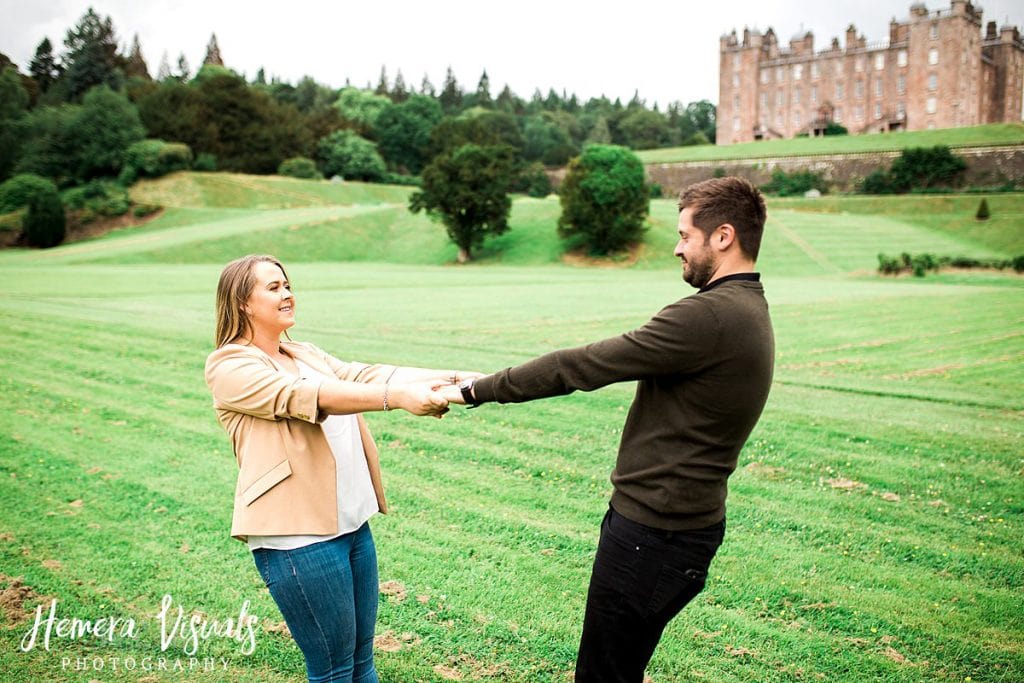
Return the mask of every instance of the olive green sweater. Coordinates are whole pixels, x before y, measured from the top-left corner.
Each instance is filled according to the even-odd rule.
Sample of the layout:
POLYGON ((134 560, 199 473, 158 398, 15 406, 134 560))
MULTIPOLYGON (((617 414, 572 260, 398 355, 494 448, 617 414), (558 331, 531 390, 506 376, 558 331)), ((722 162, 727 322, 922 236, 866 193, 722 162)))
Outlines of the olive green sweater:
POLYGON ((637 390, 623 430, 616 465, 611 477, 614 488, 611 504, 623 516, 649 526, 670 530, 703 528, 724 518, 728 478, 736 467, 738 454, 759 418, 769 393, 774 363, 774 338, 767 304, 758 273, 744 273, 720 279, 694 294, 667 306, 643 326, 630 332, 580 347, 556 351, 478 380, 473 389, 478 402, 514 403, 596 389, 620 381, 638 380, 637 390))

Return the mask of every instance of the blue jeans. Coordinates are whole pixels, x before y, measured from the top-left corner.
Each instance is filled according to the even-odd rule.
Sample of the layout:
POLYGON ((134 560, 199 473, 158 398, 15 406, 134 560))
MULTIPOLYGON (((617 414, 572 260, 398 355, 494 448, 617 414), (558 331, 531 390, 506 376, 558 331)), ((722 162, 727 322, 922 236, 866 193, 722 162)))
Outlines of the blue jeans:
POLYGON ((725 520, 704 529, 669 531, 652 528, 630 520, 610 508, 603 521, 589 589, 575 674, 576 683, 642 683, 644 671, 668 622, 704 588, 709 566, 724 538, 725 520))
POLYGON ((378 679, 373 660, 373 643, 378 601, 378 575, 375 545, 367 522, 357 530, 334 539, 291 550, 254 549, 253 556, 258 570, 280 610, 296 643, 304 654, 309 683, 377 683, 378 679))

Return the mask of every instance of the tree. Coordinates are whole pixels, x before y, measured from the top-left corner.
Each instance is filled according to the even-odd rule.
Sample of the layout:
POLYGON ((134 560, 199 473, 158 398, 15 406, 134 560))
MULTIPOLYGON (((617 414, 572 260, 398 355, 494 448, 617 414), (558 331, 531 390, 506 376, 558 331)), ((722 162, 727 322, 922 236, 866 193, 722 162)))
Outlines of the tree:
POLYGON ((975 215, 976 220, 982 221, 987 220, 990 216, 990 210, 986 198, 982 198, 975 215))
POLYGON ((377 118, 384 109, 391 104, 390 98, 353 87, 346 87, 341 90, 334 105, 340 112, 345 120, 362 135, 372 135, 376 125, 377 118))
POLYGON ((178 66, 178 72, 177 77, 180 81, 185 82, 189 80, 191 73, 189 64, 184 54, 180 52, 177 64, 178 66))
POLYGON ((80 138, 74 133, 74 123, 81 106, 65 104, 57 107, 43 106, 31 111, 24 119, 20 153, 14 170, 18 173, 29 173, 53 179, 60 185, 73 176, 78 163, 77 146, 80 138))
POLYGON ((482 146, 506 145, 512 147, 518 155, 526 147, 515 118, 508 113, 478 109, 471 109, 455 118, 447 117, 441 120, 435 127, 431 135, 431 156, 447 151, 451 151, 464 144, 471 143, 482 146))
POLYGON ((611 136, 608 125, 607 119, 603 116, 599 116, 590 130, 586 139, 586 144, 611 144, 611 136))
POLYGON ((409 95, 401 70, 399 70, 396 75, 394 86, 390 94, 391 102, 400 103, 405 101, 408 99, 409 95))
POLYGON ((161 82, 166 81, 172 77, 167 51, 165 51, 162 56, 160 64, 158 68, 157 76, 157 80, 161 82))
POLYGON ((330 177, 337 175, 347 179, 370 181, 378 181, 384 178, 386 171, 384 162, 373 143, 348 130, 338 130, 319 141, 317 148, 317 154, 325 176, 330 177))
POLYGON ((376 95, 385 97, 389 95, 389 88, 388 79, 386 71, 386 67, 382 65, 381 71, 378 84, 374 92, 376 95))
POLYGON ((941 145, 928 148, 905 148, 899 157, 893 160, 890 171, 894 185, 899 192, 906 192, 912 189, 920 189, 942 187, 952 187, 958 183, 966 167, 964 160, 952 153, 949 147, 941 145))
POLYGON ((47 181, 49 186, 33 194, 28 203, 28 210, 23 220, 23 229, 28 245, 36 247, 47 248, 55 246, 62 242, 66 233, 66 222, 64 208, 56 187, 52 182, 47 181))
POLYGON ((438 98, 443 110, 446 115, 452 115, 461 111, 463 94, 458 84, 452 68, 449 66, 447 70, 444 85, 438 98))
POLYGON ((485 108, 492 108, 494 104, 490 93, 489 84, 489 78, 485 69, 479 80, 477 88, 473 100, 473 105, 485 108))
POLYGON ((430 80, 426 72, 421 83, 420 94, 433 98, 436 96, 436 90, 434 86, 430 80))
POLYGON ((649 212, 649 194, 642 163, 630 150, 619 146, 603 145, 591 145, 569 164, 566 176, 559 190, 562 213, 558 223, 559 236, 567 240, 569 248, 586 248, 591 254, 607 254, 619 251, 640 239, 644 230, 644 221, 649 212))
POLYGON ((427 162, 431 132, 443 116, 441 108, 435 99, 421 95, 413 95, 400 104, 392 104, 385 108, 377 118, 376 131, 380 152, 393 168, 406 171, 413 174, 419 174, 427 162))
POLYGON ((650 149, 660 147, 668 144, 670 137, 668 122, 664 116, 654 111, 640 108, 631 112, 620 121, 619 130, 624 140, 625 144, 634 149, 650 149))
POLYGON ((145 137, 145 131, 136 108, 123 94, 115 92, 106 86, 98 86, 89 91, 84 98, 82 107, 73 121, 73 129, 77 144, 76 179, 83 180, 105 175, 116 175, 120 171, 125 153, 129 146, 145 137))
POLYGON ((304 179, 320 179, 322 176, 313 160, 305 157, 294 157, 281 162, 277 171, 278 175, 304 179))
POLYGON ((148 71, 148 67, 142 54, 141 47, 138 34, 135 34, 131 51, 125 63, 125 73, 129 78, 134 77, 146 80, 152 80, 148 71))
POLYGON ((110 17, 102 18, 89 8, 75 27, 67 32, 64 42, 66 49, 63 59, 66 69, 64 76, 70 97, 77 100, 87 91, 96 85, 105 84, 115 89, 120 89, 123 78, 120 61, 117 52, 117 40, 110 17))
POLYGON ((562 166, 579 151, 573 142, 565 125, 559 125, 557 114, 563 112, 543 112, 540 114, 528 117, 525 121, 523 135, 525 142, 524 156, 527 160, 539 161, 548 166, 562 166))
POLYGON ((29 67, 29 72, 38 85, 41 92, 45 93, 60 76, 62 72, 53 54, 52 45, 48 38, 44 38, 37 48, 29 67))
POLYGON ((211 34, 211 38, 208 44, 205 56, 203 61, 203 65, 214 65, 224 67, 225 65, 221 55, 215 33, 211 34))
POLYGON ((414 213, 425 211, 430 218, 442 221, 449 237, 458 247, 458 261, 463 263, 472 259, 472 251, 481 247, 486 236, 503 234, 507 231, 511 202, 508 192, 513 179, 514 151, 506 146, 483 146, 467 144, 437 157, 423 170, 422 189, 410 197, 409 210, 414 213))

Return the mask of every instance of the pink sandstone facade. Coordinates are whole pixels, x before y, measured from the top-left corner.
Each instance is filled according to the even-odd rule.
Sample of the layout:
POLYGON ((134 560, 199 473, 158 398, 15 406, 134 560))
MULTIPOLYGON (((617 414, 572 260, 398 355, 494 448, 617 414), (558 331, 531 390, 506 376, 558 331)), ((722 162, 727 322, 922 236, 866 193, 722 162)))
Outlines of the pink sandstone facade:
POLYGON ((716 144, 821 134, 830 121, 843 125, 852 134, 898 130, 916 130, 1021 121, 1024 86, 1024 42, 1017 27, 988 23, 983 33, 981 9, 964 0, 952 0, 949 10, 929 11, 922 3, 911 6, 909 21, 891 21, 888 41, 868 44, 851 23, 847 30, 843 47, 835 37, 828 48, 816 51, 811 31, 791 39, 788 49, 780 45, 771 27, 763 34, 745 29, 741 41, 734 31, 720 40, 720 81, 716 144))

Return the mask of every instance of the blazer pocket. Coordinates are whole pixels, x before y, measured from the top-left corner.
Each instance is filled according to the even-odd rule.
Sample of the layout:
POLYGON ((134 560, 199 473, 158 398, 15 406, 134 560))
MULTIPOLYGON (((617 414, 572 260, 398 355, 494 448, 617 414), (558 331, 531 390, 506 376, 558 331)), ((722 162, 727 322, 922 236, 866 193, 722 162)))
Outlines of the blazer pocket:
POLYGON ((286 459, 258 478, 241 493, 241 497, 246 506, 251 505, 254 501, 276 485, 292 474, 289 461, 286 459))

